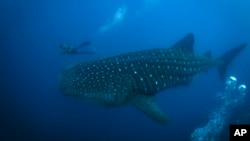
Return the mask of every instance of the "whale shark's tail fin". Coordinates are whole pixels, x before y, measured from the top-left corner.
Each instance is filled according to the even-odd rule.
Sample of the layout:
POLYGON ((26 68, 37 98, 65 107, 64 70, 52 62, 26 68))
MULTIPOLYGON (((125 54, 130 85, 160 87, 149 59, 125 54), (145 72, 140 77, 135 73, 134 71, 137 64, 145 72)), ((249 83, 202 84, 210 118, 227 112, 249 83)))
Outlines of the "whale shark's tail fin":
POLYGON ((225 76, 227 68, 230 63, 237 55, 238 54, 247 46, 247 43, 242 43, 244 44, 239 45, 228 51, 223 54, 219 59, 220 60, 224 63, 218 67, 219 74, 222 80, 223 79, 225 78, 225 76))

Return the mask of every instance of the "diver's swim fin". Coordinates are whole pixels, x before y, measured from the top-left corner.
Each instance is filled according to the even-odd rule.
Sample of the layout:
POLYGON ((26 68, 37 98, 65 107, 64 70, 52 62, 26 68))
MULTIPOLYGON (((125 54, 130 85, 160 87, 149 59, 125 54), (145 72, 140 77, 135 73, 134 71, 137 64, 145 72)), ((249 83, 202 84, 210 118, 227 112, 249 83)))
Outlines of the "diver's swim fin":
POLYGON ((225 76, 227 68, 230 63, 235 57, 238 54, 247 46, 247 43, 244 43, 226 52, 219 58, 223 63, 223 64, 218 67, 219 74, 222 80, 223 79, 225 78, 225 76))

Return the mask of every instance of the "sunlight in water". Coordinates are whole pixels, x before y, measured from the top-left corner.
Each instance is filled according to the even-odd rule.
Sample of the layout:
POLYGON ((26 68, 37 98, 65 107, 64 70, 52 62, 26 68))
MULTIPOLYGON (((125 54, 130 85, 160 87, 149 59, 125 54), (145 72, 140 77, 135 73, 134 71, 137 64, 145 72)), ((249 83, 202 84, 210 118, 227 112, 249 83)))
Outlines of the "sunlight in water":
POLYGON ((124 4, 122 7, 118 8, 113 18, 112 22, 110 22, 106 24, 101 27, 100 26, 99 32, 104 32, 110 29, 117 24, 121 22, 122 22, 125 17, 127 10, 127 8, 124 4))

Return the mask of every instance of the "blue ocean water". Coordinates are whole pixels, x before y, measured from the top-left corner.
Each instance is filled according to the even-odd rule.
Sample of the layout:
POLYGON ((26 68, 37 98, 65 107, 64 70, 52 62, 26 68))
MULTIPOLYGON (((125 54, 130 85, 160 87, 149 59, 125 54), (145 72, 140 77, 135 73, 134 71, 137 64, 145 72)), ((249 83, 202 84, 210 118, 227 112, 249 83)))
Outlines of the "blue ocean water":
MULTIPOLYGON (((195 42, 194 49, 196 53, 203 53, 210 50, 213 57, 218 57, 229 49, 246 42, 250 44, 250 21, 249 14, 250 2, 246 0, 209 0, 166 0, 121 0, 117 1, 111 0, 73 0, 69 1, 65 0, 45 0, 41 1, 23 0, 0 0, 0 7, 1 66, 0 123, 0 141, 27 141, 31 140, 42 141, 57 140, 64 141, 93 141, 114 140, 125 141, 129 140, 158 141, 168 140, 173 141, 186 141, 191 140, 191 134, 198 128, 205 126, 209 121, 211 113, 220 105, 216 97, 219 92, 224 92, 225 82, 219 78, 216 68, 211 69, 195 78, 189 86, 169 89, 157 94, 157 102, 160 108, 170 117, 171 121, 169 125, 162 125, 152 120, 131 106, 109 108, 85 102, 62 95, 58 89, 58 78, 61 69, 75 63, 128 52, 160 47, 169 47, 187 34, 191 32, 195 35, 195 42), (97 53, 90 55, 61 55, 59 49, 59 44, 65 43, 77 46, 85 41, 91 41, 91 45, 85 49, 95 49, 97 53)), ((250 124, 250 98, 248 90, 244 102, 233 108, 227 110, 229 116, 216 140, 228 140, 228 125, 233 123, 250 124)), ((249 46, 235 58, 228 69, 227 74, 237 76, 238 82, 250 87, 250 77, 249 46)))

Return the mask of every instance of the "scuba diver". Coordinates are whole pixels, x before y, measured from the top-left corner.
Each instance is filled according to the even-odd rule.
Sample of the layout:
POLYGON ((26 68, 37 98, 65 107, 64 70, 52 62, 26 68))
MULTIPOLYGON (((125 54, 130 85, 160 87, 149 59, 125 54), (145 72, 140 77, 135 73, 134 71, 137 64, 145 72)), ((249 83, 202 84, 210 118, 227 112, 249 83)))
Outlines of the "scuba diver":
POLYGON ((95 47, 93 51, 79 51, 79 48, 85 47, 91 44, 91 43, 90 41, 86 41, 84 42, 80 45, 76 47, 71 46, 73 45, 66 44, 62 44, 59 46, 60 50, 61 53, 64 54, 91 54, 95 53, 95 47))

